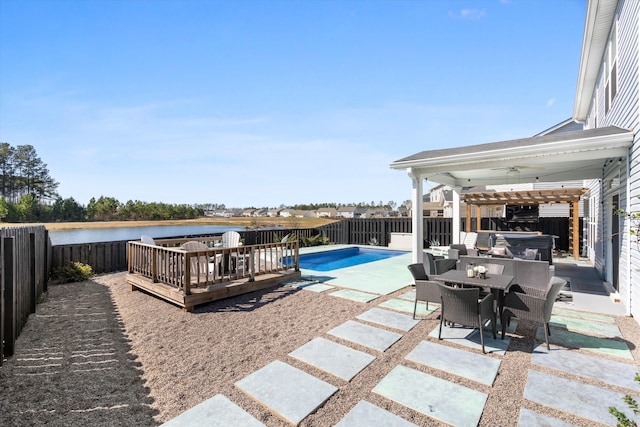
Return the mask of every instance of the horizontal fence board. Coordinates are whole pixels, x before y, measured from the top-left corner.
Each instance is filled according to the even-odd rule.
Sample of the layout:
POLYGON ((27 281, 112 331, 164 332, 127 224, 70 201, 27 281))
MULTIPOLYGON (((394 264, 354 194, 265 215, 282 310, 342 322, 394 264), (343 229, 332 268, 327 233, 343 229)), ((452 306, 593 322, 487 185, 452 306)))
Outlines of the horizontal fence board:
MULTIPOLYGON (((265 244, 278 242, 285 236, 291 234, 299 241, 321 234, 334 244, 355 244, 364 245, 375 244, 388 247, 391 233, 412 233, 411 218, 372 218, 370 219, 346 219, 315 228, 303 229, 248 230, 240 231, 241 237, 245 245, 265 244)), ((79 262, 90 265, 96 273, 106 273, 127 270, 127 241, 58 245, 51 247, 51 268, 61 267, 70 262, 79 262)), ((482 218, 482 230, 507 231, 536 231, 557 236, 556 249, 569 250, 568 218, 541 218, 536 223, 523 223, 507 222, 499 218, 482 218)), ((423 241, 426 248, 432 242, 445 246, 452 244, 452 218, 425 217, 423 241)), ((191 238, 212 237, 208 235, 166 236, 173 238, 191 238)), ((460 229, 464 231, 464 220, 462 220, 460 229)), ((470 231, 476 231, 476 226, 470 231)), ((582 230, 582 221, 579 228, 582 230)), ((475 220, 471 224, 475 226, 475 220)))

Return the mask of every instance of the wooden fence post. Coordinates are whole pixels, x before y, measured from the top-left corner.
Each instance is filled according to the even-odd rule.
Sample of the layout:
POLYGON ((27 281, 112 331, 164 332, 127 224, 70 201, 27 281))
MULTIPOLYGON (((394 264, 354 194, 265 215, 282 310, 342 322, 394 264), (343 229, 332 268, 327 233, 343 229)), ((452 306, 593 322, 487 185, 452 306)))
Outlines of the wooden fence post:
POLYGON ((44 244, 43 257, 44 270, 43 275, 44 275, 43 280, 44 280, 43 285, 43 292, 48 292, 48 281, 50 269, 50 257, 49 253, 50 247, 49 231, 45 229, 44 235, 44 239, 43 246, 44 244))
MULTIPOLYGON (((4 357, 4 340, 5 310, 5 296, 4 275, 0 275, 0 366, 2 366, 4 357)), ((4 240, 4 238, 0 236, 0 255, 2 252, 1 248, 4 240)))
POLYGON ((29 287, 31 291, 30 294, 30 314, 36 313, 36 304, 38 297, 36 275, 36 254, 35 237, 35 233, 29 233, 29 287))
POLYGON ((16 306, 14 280, 14 237, 4 237, 2 240, 3 248, 3 273, 2 282, 4 285, 4 316, 3 320, 4 324, 4 347, 3 351, 5 356, 13 356, 16 336, 16 306))

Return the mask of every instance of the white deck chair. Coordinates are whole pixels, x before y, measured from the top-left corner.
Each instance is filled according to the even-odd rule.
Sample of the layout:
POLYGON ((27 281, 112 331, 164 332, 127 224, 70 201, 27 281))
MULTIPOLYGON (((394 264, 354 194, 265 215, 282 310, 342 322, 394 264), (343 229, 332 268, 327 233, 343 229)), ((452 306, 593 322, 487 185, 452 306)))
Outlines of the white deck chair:
POLYGON ((461 240, 461 243, 465 245, 468 249, 476 249, 477 233, 475 232, 467 232, 469 233, 465 233, 464 239, 461 240))
POLYGON ((240 244, 240 237, 241 237, 239 233, 235 231, 228 231, 222 234, 222 246, 227 248, 232 247, 238 247, 240 244))
POLYGON ((156 244, 153 238, 147 235, 142 235, 141 238, 141 242, 145 244, 153 245, 157 245, 156 244))
MULTIPOLYGON (((222 255, 216 255, 210 259, 209 257, 205 255, 195 257, 191 257, 190 261, 191 277, 197 281, 202 278, 206 280, 209 279, 213 280, 216 276, 220 260, 222 259, 222 255)), ((206 251, 209 249, 206 244, 196 241, 190 241, 182 244, 182 248, 187 251, 206 251)))

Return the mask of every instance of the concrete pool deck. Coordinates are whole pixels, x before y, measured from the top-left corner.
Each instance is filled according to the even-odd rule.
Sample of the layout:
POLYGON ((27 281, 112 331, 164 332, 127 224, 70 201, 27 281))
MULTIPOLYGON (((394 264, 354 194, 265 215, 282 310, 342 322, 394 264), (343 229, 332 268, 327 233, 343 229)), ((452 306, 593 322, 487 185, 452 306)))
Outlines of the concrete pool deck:
MULTIPOLYGON (((628 393, 639 399, 640 387, 632 375, 640 370, 632 352, 637 344, 627 340, 616 324, 616 316, 624 316, 626 308, 610 299, 594 269, 585 262, 563 262, 557 264, 556 274, 570 279, 572 298, 555 304, 551 327, 552 351, 547 351, 542 330, 538 326, 529 370, 521 373, 526 379, 523 395, 523 406, 512 409, 519 412, 518 425, 571 426, 561 418, 577 417, 582 425, 616 425, 615 418, 607 412, 610 405, 624 410, 623 396, 628 393)), ((407 254, 380 261, 332 271, 325 275, 303 270, 302 278, 289 286, 325 294, 347 290, 381 297, 370 299, 355 296, 352 300, 364 308, 360 314, 293 351, 290 355, 348 382, 365 371, 372 361, 383 355, 399 341, 416 333, 414 327, 421 322, 438 318, 438 305, 419 306, 417 320, 412 319, 414 291, 408 285, 413 281, 406 266, 411 263, 411 255, 407 254), (365 351, 360 351, 333 341, 336 337, 365 351)), ((498 386, 494 382, 508 356, 510 339, 518 324, 514 320, 505 339, 487 340, 489 355, 482 355, 479 349, 478 332, 459 327, 445 329, 442 342, 437 339, 437 328, 422 337, 422 341, 399 359, 395 367, 380 378, 369 394, 383 397, 434 421, 451 425, 477 425, 483 417, 487 400, 498 386), (462 385, 438 377, 437 372, 445 372, 466 380, 462 385)), ((237 387, 287 422, 296 425, 324 404, 345 382, 336 381, 329 384, 290 366, 285 362, 276 360, 236 383, 237 387), (298 393, 302 383, 306 393, 298 393)), ((255 420, 247 421, 248 414, 218 394, 165 424, 172 426, 215 425, 221 414, 228 425, 264 425, 255 420)), ((383 422, 389 426, 415 426, 410 421, 362 399, 337 425, 359 427, 383 422)))

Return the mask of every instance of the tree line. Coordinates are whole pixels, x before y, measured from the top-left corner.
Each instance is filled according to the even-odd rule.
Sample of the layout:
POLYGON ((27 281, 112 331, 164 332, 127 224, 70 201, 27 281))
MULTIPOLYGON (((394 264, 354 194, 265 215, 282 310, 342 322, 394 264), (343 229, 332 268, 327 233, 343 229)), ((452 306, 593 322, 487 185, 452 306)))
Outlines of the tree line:
POLYGON ((79 221, 138 220, 192 219, 203 216, 205 208, 218 207, 218 205, 193 206, 184 204, 150 203, 139 201, 129 201, 122 203, 112 197, 92 198, 87 206, 83 206, 72 197, 63 199, 56 191, 59 184, 51 177, 47 166, 38 155, 34 147, 30 145, 19 145, 15 147, 3 141, 0 145, 0 220, 4 222, 46 222, 79 221))
MULTIPOLYGON (((130 200, 123 203, 112 197, 101 196, 97 199, 92 198, 86 207, 71 197, 62 199, 56 191, 59 184, 51 177, 47 166, 38 155, 34 147, 30 145, 19 145, 15 147, 6 142, 0 142, 0 221, 13 223, 28 222, 108 221, 121 220, 163 220, 192 219, 204 216, 205 211, 226 209, 225 205, 212 203, 196 205, 135 201, 130 200)), ((372 201, 349 204, 331 203, 303 204, 289 206, 289 208, 303 210, 315 210, 328 207, 339 208, 343 206, 355 206, 359 208, 383 207, 392 210, 396 204, 392 201, 385 203, 372 201)))

